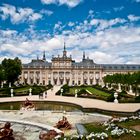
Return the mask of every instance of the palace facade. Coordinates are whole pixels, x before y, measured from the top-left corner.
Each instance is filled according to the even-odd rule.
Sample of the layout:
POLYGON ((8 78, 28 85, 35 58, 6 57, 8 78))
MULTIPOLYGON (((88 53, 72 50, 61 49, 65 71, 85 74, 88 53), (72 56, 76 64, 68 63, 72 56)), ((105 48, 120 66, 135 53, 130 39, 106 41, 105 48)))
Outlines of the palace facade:
POLYGON ((71 56, 69 58, 67 55, 65 44, 64 45, 63 56, 52 57, 51 62, 48 62, 45 57, 45 53, 44 51, 43 58, 44 59, 38 59, 38 58, 31 61, 30 63, 22 65, 22 73, 20 77, 20 82, 24 84, 26 83, 29 84, 34 85, 32 84, 45 85, 51 84, 54 85, 62 85, 66 84, 71 85, 80 85, 84 84, 91 85, 98 84, 103 85, 103 77, 107 75, 111 75, 117 73, 132 73, 138 71, 140 71, 140 65, 136 65, 118 64, 96 64, 92 59, 86 58, 85 53, 83 53, 83 57, 81 61, 79 62, 75 62, 75 60, 73 60, 71 56))

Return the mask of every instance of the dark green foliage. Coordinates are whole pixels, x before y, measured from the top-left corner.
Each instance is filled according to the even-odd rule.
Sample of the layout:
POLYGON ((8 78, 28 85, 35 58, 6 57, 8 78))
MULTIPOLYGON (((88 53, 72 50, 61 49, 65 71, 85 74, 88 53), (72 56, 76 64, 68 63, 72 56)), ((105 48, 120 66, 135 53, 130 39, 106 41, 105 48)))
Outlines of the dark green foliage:
POLYGON ((0 97, 10 97, 10 88, 2 88, 4 89, 0 89, 0 97))
POLYGON ((92 87, 99 90, 106 92, 107 93, 112 94, 116 91, 114 89, 108 90, 106 87, 102 88, 102 87, 97 85, 93 85, 92 87))
POLYGON ((136 97, 135 96, 135 101, 138 103, 140 103, 140 95, 136 97))
POLYGON ((138 72, 136 72, 132 74, 128 73, 126 74, 118 74, 108 75, 103 78, 105 84, 111 85, 115 85, 114 87, 117 89, 118 84, 120 83, 123 90, 128 91, 129 91, 129 86, 132 85, 132 88, 135 93, 139 93, 140 91, 140 89, 138 85, 140 85, 140 71, 138 72))
POLYGON ((82 87, 87 87, 87 86, 83 84, 84 85, 79 86, 81 87, 84 88, 82 87))
POLYGON ((32 93, 33 95, 37 95, 44 92, 46 89, 46 87, 40 86, 36 86, 35 84, 32 88, 32 93))
POLYGON ((13 59, 4 59, 2 62, 2 67, 4 71, 4 76, 5 80, 9 83, 10 82, 13 84, 17 79, 18 81, 18 78, 21 73, 22 68, 21 61, 17 58, 13 59))
MULTIPOLYGON (((14 91, 13 95, 14 93, 14 96, 24 96, 29 95, 29 88, 32 88, 32 93, 33 95, 37 95, 47 90, 48 89, 44 86, 39 86, 36 85, 32 86, 26 86, 16 87, 12 87, 14 91)), ((10 89, 12 88, 3 88, 1 89, 0 90, 0 97, 10 97, 11 96, 10 89)))
POLYGON ((48 90, 49 89, 53 88, 53 86, 50 82, 47 86, 48 90))
POLYGON ((62 87, 63 89, 63 93, 69 93, 69 91, 70 87, 66 84, 62 87))
POLYGON ((110 102, 114 102, 114 98, 115 100, 114 95, 115 94, 111 94, 109 95, 111 96, 107 97, 107 101, 110 102))
POLYGON ((1 82, 5 80, 5 74, 4 69, 0 63, 0 85, 1 83, 1 82))
POLYGON ((122 97, 126 97, 127 99, 128 95, 127 92, 125 90, 121 90, 123 91, 118 94, 122 97))

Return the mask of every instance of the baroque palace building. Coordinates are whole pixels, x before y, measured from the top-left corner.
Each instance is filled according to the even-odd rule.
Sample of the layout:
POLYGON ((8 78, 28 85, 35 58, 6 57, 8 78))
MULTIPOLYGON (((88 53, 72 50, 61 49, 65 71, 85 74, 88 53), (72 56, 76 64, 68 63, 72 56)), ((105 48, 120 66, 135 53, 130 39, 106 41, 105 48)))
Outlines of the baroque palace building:
POLYGON ((91 85, 98 84, 103 85, 103 77, 107 75, 111 75, 117 73, 128 73, 128 72, 132 73, 138 71, 140 71, 140 65, 136 65, 132 64, 131 65, 125 64, 97 64, 91 59, 85 57, 85 53, 83 53, 83 57, 81 61, 79 62, 75 62, 75 60, 73 60, 71 56, 69 58, 67 55, 65 44, 64 45, 63 55, 55 57, 53 55, 51 62, 46 61, 45 55, 45 51, 42 58, 44 59, 33 59, 30 63, 22 65, 22 73, 20 77, 20 82, 24 84, 26 83, 28 84, 49 85, 47 84, 58 85, 62 85, 66 84, 71 85, 80 85, 84 84, 91 85))

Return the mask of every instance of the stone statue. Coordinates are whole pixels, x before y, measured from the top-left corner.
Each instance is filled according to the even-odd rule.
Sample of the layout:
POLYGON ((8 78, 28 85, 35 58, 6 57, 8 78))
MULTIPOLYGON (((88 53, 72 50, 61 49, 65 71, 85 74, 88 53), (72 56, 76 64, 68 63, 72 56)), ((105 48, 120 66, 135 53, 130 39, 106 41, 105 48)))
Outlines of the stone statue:
POLYGON ((63 116, 62 120, 58 121, 58 123, 56 125, 57 128, 63 130, 67 130, 72 128, 71 124, 70 124, 65 116, 63 116))
POLYGON ((62 133, 58 133, 54 130, 50 130, 47 132, 40 132, 39 137, 40 140, 51 140, 58 136, 62 137, 63 136, 65 135, 62 133))
POLYGON ((21 110, 35 110, 35 106, 27 97, 26 99, 22 106, 21 110))
POLYGON ((10 128, 11 126, 10 122, 6 122, 4 126, 5 127, 0 128, 0 140, 15 140, 13 136, 13 129, 10 128))

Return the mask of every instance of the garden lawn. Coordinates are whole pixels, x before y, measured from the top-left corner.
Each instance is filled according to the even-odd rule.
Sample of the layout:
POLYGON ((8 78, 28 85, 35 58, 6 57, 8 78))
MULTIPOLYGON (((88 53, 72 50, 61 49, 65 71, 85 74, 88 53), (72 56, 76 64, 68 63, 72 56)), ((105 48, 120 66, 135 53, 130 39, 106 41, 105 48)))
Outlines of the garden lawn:
POLYGON ((91 93, 97 96, 102 96, 106 97, 110 96, 110 94, 100 90, 96 89, 92 87, 88 87, 85 89, 91 92, 91 93))
POLYGON ((94 95, 92 96, 98 99, 101 99, 106 100, 108 96, 109 98, 110 94, 100 90, 96 89, 92 87, 86 86, 88 87, 70 87, 70 94, 75 95, 75 91, 77 88, 77 92, 80 90, 85 89, 85 90, 90 92, 87 92, 91 95, 94 95))

